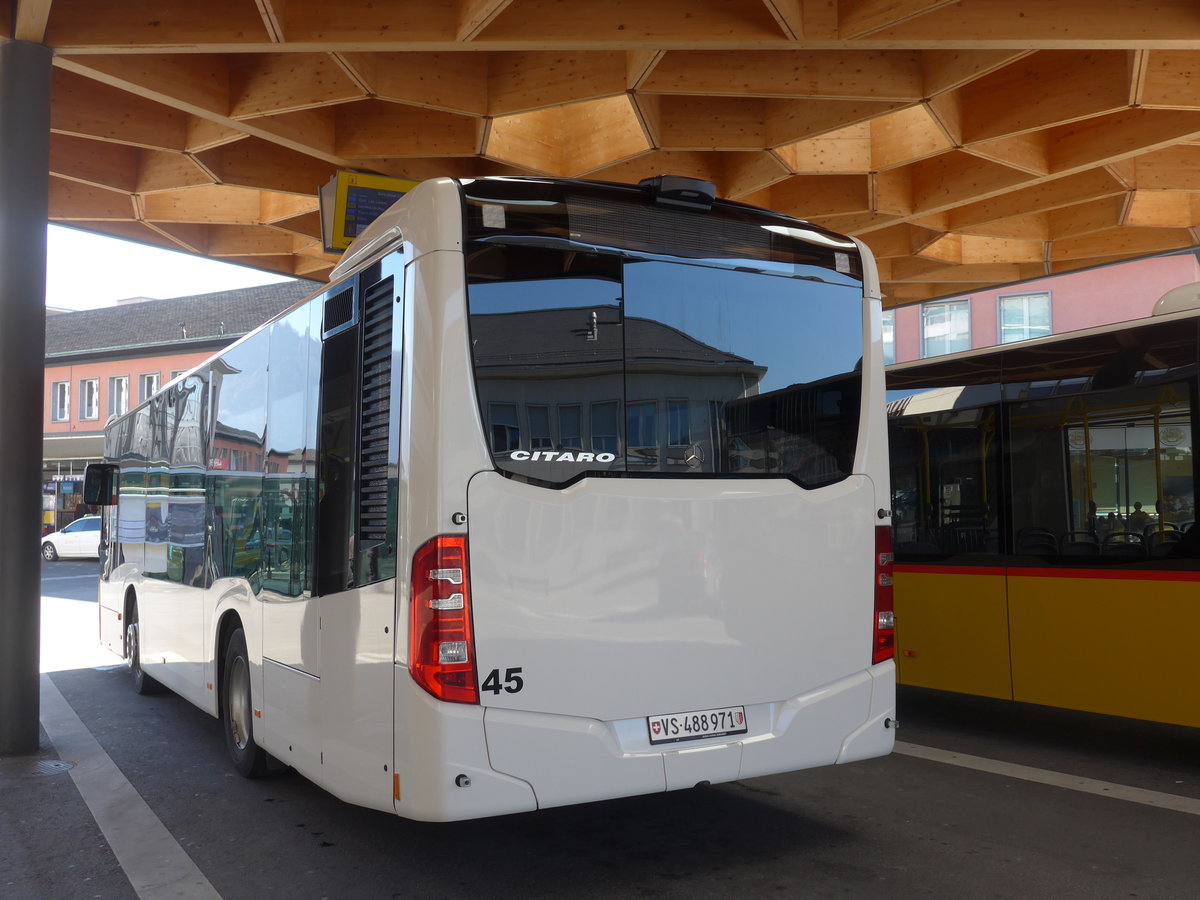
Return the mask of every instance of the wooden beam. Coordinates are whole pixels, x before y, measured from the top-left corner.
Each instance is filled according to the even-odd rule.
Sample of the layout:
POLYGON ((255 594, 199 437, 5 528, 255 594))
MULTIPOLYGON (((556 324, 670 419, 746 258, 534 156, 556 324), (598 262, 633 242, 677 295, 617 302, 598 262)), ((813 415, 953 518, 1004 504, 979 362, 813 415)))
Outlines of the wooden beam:
POLYGON ((1035 213, 1030 215, 1016 216, 980 225, 958 229, 959 233, 992 237, 1013 238, 1027 240, 1045 241, 1051 238, 1049 219, 1050 213, 1035 213))
POLYGON ((322 236, 320 217, 319 212, 313 211, 270 222, 270 227, 280 229, 316 241, 320 241, 322 236))
POLYGON ((961 205, 975 200, 1003 194, 1031 180, 1027 173, 979 159, 963 152, 954 151, 921 161, 905 168, 911 172, 917 213, 961 205))
POLYGON ((802 0, 762 0, 766 8, 778 25, 784 36, 789 40, 798 40, 804 37, 804 6, 802 0))
POLYGON ((261 205, 258 192, 242 188, 210 185, 169 192, 151 194, 144 197, 145 207, 144 218, 148 221, 172 223, 212 224, 235 224, 252 225, 259 224, 261 205))
POLYGON ((922 70, 925 96, 931 97, 944 92, 955 90, 989 73, 1016 62, 1034 52, 1030 50, 996 50, 928 49, 920 52, 920 62, 922 70))
POLYGON ((1065 172, 1109 163, 1125 158, 1168 147, 1181 141, 1200 137, 1200 111, 1135 109, 1052 129, 1049 136, 1049 161, 1052 172, 1065 172))
POLYGON ((249 131, 247 137, 255 137, 279 144, 283 148, 330 161, 342 161, 337 155, 337 132, 339 116, 342 111, 340 107, 320 107, 296 112, 245 120, 240 124, 249 131))
POLYGON ((277 195, 296 195, 307 204, 315 204, 318 191, 337 169, 328 163, 257 139, 250 138, 240 143, 197 154, 199 161, 219 176, 220 181, 225 184, 273 192, 277 195))
POLYGON ((642 86, 645 91, 680 95, 699 94, 707 96, 772 97, 839 100, 918 101, 924 97, 924 81, 919 54, 914 51, 771 50, 734 53, 719 51, 670 51, 642 86))
POLYGON ((745 202, 806 219, 817 216, 842 215, 869 211, 869 190, 868 179, 864 176, 842 175, 821 176, 794 176, 744 198, 745 202))
POLYGON ((949 211, 946 227, 952 230, 986 223, 1036 211, 1045 211, 1101 198, 1125 194, 1126 187, 1102 168, 1079 174, 1042 182, 1031 186, 1005 192, 999 196, 967 204, 949 211))
POLYGON ((1151 228, 1118 227, 1079 237, 1056 240, 1052 243, 1050 256, 1051 260, 1113 255, 1147 255, 1193 245, 1191 234, 1187 228, 1151 228))
POLYGON ((486 82, 487 112, 495 117, 614 96, 626 92, 628 77, 628 56, 621 51, 565 54, 557 51, 489 54, 486 82))
POLYGON ((49 219, 53 221, 70 221, 133 220, 134 209, 130 196, 123 192, 111 190, 52 176, 49 180, 49 219))
POLYGON ((228 116, 234 119, 293 112, 360 99, 364 96, 359 86, 332 57, 324 53, 290 53, 265 55, 251 54, 233 57, 229 64, 229 102, 228 116))
POLYGON ((55 14, 50 18, 45 42, 61 51, 76 47, 94 47, 113 52, 140 47, 160 51, 173 52, 183 48, 215 44, 233 47, 243 47, 257 43, 269 46, 272 39, 255 4, 239 0, 207 0, 197 3, 164 3, 159 0, 123 0, 119 3, 106 3, 101 10, 92 0, 55 0, 55 14))
POLYGON ((863 238, 877 258, 887 258, 906 257, 918 252, 940 238, 943 233, 902 222, 873 232, 863 238))
POLYGON ((456 39, 463 42, 473 40, 501 13, 509 6, 512 0, 458 0, 456 39))
POLYGON ((868 174, 872 169, 872 122, 864 122, 834 132, 776 148, 775 153, 792 173, 809 175, 826 174, 868 174))
POLYGON ((473 44, 529 42, 532 34, 540 44, 567 42, 592 48, 639 43, 662 44, 667 37, 672 42, 711 42, 718 37, 725 41, 781 42, 785 39, 776 20, 762 3, 729 3, 718 0, 609 0, 599 4, 591 0, 520 0, 495 18, 473 44))
POLYGON ((967 153, 1036 175, 1047 175, 1051 172, 1050 154, 1051 138, 1048 131, 1037 131, 1015 135, 1011 137, 971 144, 963 148, 967 153))
MULTIPOLYGON (((281 193, 265 190, 260 192, 260 221, 275 226, 279 226, 286 222, 319 212, 317 197, 281 193)), ((320 237, 319 231, 313 236, 320 237)))
POLYGON ((489 53, 449 53, 409 52, 405 53, 353 53, 337 54, 350 69, 357 84, 373 97, 426 108, 477 116, 486 114, 488 102, 488 75, 489 53))
POLYGON ((876 171, 907 164, 950 150, 955 146, 934 118, 927 104, 920 104, 883 115, 870 120, 871 168, 876 171))
POLYGON ((70 71, 86 79, 177 109, 200 115, 210 114, 225 116, 229 109, 229 64, 226 58, 214 54, 150 55, 89 55, 86 59, 59 57, 55 60, 56 70, 70 71))
POLYGON ((1129 102, 1129 54, 1125 51, 1040 51, 961 88, 964 144, 991 140, 1127 108, 1129 102))
POLYGON ((241 225, 209 225, 209 239, 206 251, 206 255, 223 257, 238 256, 242 257, 257 256, 290 256, 297 250, 298 237, 281 231, 266 228, 241 225))
POLYGON ((283 23, 287 0, 254 0, 269 40, 275 43, 284 43, 286 39, 283 23))
POLYGON ((838 0, 839 32, 843 39, 862 37, 928 13, 957 1, 953 0, 838 0))
POLYGON ((111 142, 86 139, 62 134, 51 134, 49 168, 51 175, 94 186, 129 193, 133 193, 136 187, 141 151, 137 148, 111 142))
POLYGON ((145 150, 140 151, 141 161, 135 193, 144 194, 162 191, 172 191, 195 186, 212 184, 209 177, 187 154, 145 150))
POLYGON ((634 50, 625 52, 626 62, 626 87, 630 90, 637 90, 641 88, 646 80, 665 56, 665 50, 653 49, 634 50))
POLYGON ((1142 91, 1139 99, 1142 106, 1200 110, 1200 96, 1197 92, 1197 82, 1200 78, 1200 58, 1195 50, 1156 50, 1147 52, 1147 56, 1142 91))
POLYGON ((1128 194, 1122 193, 1117 195, 1051 210, 1045 214, 1049 227, 1049 238, 1055 240, 1078 236, 1108 229, 1122 223, 1128 203, 1128 194))
POLYGON ((12 35, 15 40, 39 44, 44 42, 46 33, 47 24, 50 16, 53 0, 14 0, 15 10, 12 16, 13 24, 12 35))
POLYGON ((53 102, 51 106, 51 131, 59 133, 157 149, 182 150, 185 142, 187 117, 177 110, 112 88, 56 68, 53 79, 53 102))
POLYGON ((349 158, 445 155, 452 156, 473 155, 478 152, 480 120, 427 109, 421 109, 382 101, 370 100, 335 108, 336 136, 335 153, 341 157, 349 158))
POLYGON ((1182 145, 1163 149, 1137 156, 1133 161, 1133 181, 1137 188, 1151 190, 1165 190, 1174 189, 1194 191, 1200 190, 1200 146, 1182 145))
POLYGON ((1138 42, 1185 42, 1200 40, 1200 21, 1192 0, 1125 0, 1100 6, 1090 0, 1056 0, 1052 3, 1038 3, 1036 9, 1010 0, 963 0, 873 34, 872 39, 906 43, 953 40, 974 45, 986 43, 1035 48, 1073 46, 1126 46, 1138 42))
POLYGON ((789 171, 775 156, 766 152, 734 152, 722 153, 683 151, 652 151, 616 165, 599 169, 590 173, 590 177, 626 183, 635 183, 643 178, 665 173, 676 174, 710 181, 715 184, 719 196, 732 199, 739 199, 766 189, 771 185, 789 177, 789 171))
POLYGON ((1200 193, 1181 191, 1134 191, 1124 219, 1121 224, 1132 227, 1192 228, 1200 224, 1200 193))
POLYGON ((650 147, 628 96, 622 94, 615 97, 497 118, 493 121, 486 151, 487 156, 553 174, 573 176, 606 167, 619 160, 645 153, 650 147))

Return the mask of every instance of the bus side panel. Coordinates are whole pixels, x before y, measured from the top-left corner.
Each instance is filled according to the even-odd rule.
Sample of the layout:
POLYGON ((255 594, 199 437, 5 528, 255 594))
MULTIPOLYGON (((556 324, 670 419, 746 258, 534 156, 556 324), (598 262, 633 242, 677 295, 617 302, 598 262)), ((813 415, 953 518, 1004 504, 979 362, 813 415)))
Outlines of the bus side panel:
POLYGON ((901 684, 1006 699, 1013 699, 1009 649, 1008 602, 1004 569, 917 571, 922 567, 897 565, 895 575, 895 602, 898 674, 901 684))
POLYGON ((1195 727, 1200 726, 1195 669, 1195 637, 1200 631, 1200 604, 1196 603, 1197 579, 1196 573, 1143 572, 1144 578, 1117 577, 1110 571, 1091 577, 1042 577, 1015 573, 1010 576, 1011 594, 1014 700, 1195 727))
POLYGON ((320 666, 322 764, 320 772, 310 778, 345 801, 380 810, 393 811, 392 765, 393 757, 393 666, 396 581, 390 580, 319 598, 321 627, 320 666))

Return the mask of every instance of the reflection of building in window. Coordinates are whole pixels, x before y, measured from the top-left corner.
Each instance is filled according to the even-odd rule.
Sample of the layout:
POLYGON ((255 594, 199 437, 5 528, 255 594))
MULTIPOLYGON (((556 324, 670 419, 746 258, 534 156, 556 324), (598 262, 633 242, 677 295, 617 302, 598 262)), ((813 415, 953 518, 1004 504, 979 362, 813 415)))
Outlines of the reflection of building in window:
POLYGON ((581 407, 577 405, 560 406, 558 411, 560 444, 565 449, 583 449, 581 422, 581 407))
POLYGON ((969 300, 963 299, 926 303, 922 305, 922 357, 930 357, 967 350, 971 348, 969 300))
POLYGON ((606 401, 591 404, 591 440, 592 450, 597 453, 606 452, 615 454, 619 452, 620 444, 618 428, 618 401, 606 401))
POLYGON ((690 427, 689 404, 687 400, 670 399, 668 403, 668 445, 674 447, 688 446, 691 442, 690 427))
POLYGON ((517 414, 517 408, 515 404, 500 403, 492 403, 489 407, 489 419, 492 437, 492 448, 494 453, 505 453, 520 448, 520 429, 517 414))
POLYGON ((887 366, 896 362, 895 333, 895 310, 885 310, 882 316, 882 333, 884 362, 887 366))
POLYGON ((540 449, 551 449, 553 445, 551 436, 549 410, 548 406, 532 405, 527 408, 529 420, 530 434, 530 448, 535 450, 540 449))
POLYGON ((998 298, 998 304, 1000 343, 1009 343, 1049 335, 1051 331, 1051 302, 1049 292, 1038 292, 1029 294, 1003 295, 998 298))

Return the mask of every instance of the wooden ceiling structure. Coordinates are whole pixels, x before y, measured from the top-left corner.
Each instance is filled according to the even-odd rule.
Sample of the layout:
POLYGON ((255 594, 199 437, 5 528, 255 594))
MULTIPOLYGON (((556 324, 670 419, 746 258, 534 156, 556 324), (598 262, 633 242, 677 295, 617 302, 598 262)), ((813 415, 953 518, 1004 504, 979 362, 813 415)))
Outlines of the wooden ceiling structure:
POLYGON ((862 238, 878 255, 888 306, 1200 244, 1200 2, 1183 0, 574 0, 0 0, 0 38, 46 44, 53 52, 50 220, 97 232, 298 276, 324 279, 338 259, 321 251, 316 191, 339 168, 417 179, 441 175, 540 174, 626 181, 666 172, 710 179, 726 197, 786 212, 862 238))

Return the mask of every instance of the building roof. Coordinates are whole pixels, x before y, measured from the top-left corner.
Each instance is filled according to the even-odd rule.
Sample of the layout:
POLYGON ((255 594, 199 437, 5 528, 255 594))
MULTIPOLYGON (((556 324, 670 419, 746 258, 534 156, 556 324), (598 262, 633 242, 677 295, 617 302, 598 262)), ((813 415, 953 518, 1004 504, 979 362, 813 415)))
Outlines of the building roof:
POLYGON ((46 357, 119 350, 128 350, 169 345, 183 350, 194 344, 209 346, 214 342, 227 342, 254 329, 318 289, 318 284, 307 279, 277 284, 133 303, 97 309, 77 311, 50 316, 46 320, 46 357))

